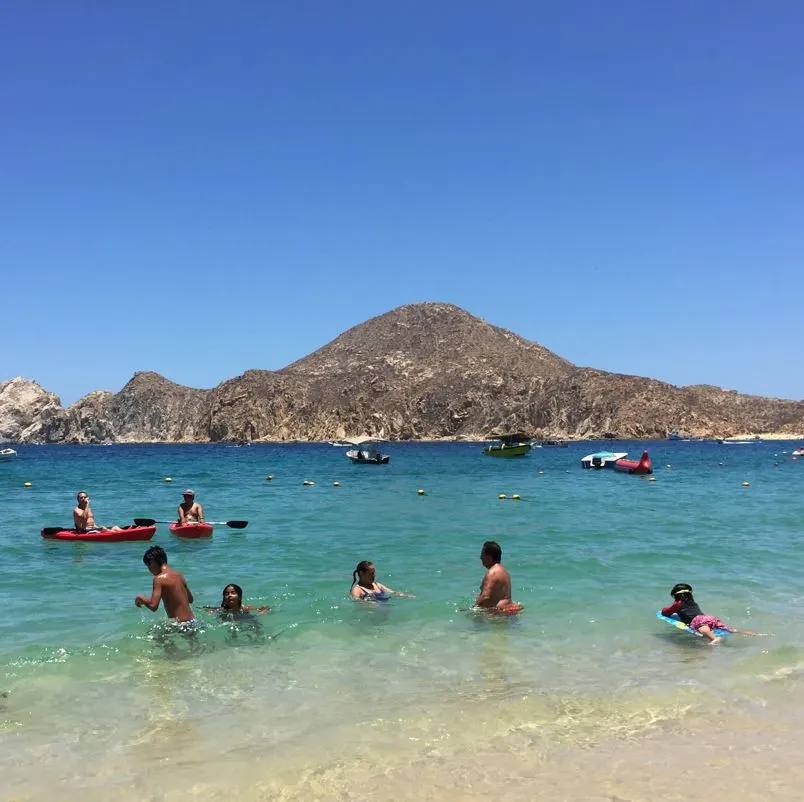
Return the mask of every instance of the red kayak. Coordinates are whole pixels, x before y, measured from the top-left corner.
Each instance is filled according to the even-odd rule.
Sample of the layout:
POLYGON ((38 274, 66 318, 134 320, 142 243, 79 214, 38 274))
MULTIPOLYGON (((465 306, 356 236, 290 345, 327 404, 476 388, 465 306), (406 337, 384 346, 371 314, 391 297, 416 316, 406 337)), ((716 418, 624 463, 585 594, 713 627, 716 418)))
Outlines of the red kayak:
POLYGON ((115 531, 109 530, 80 532, 73 529, 57 530, 46 528, 41 530, 41 536, 46 539, 53 540, 89 542, 111 542, 146 541, 152 538, 156 530, 155 526, 144 527, 132 526, 115 531))
POLYGON ((169 527, 171 533, 179 537, 189 539, 194 539, 211 537, 213 532, 213 525, 206 523, 194 523, 182 525, 173 522, 169 527))
POLYGON ((624 458, 617 460, 614 464, 615 470, 635 475, 644 475, 653 473, 650 458, 646 449, 642 455, 639 461, 624 459, 624 458))

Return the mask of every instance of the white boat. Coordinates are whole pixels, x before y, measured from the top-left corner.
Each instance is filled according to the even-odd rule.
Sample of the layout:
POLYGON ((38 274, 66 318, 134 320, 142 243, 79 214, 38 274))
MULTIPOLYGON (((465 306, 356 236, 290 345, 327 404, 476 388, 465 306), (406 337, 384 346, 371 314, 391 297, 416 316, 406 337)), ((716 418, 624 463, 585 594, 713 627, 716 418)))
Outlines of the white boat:
POLYGON ((589 455, 581 459, 582 467, 586 469, 605 469, 603 468, 613 469, 617 460, 627 458, 627 452, 617 452, 601 451, 589 455))
POLYGON ((804 448, 799 448, 801 449, 797 449, 792 452, 792 456, 797 457, 804 457, 804 448))
POLYGON ((334 447, 349 447, 354 444, 350 442, 342 441, 328 441, 328 444, 334 447))
POLYGON ((346 452, 346 455, 353 464, 388 464, 390 457, 380 452, 379 447, 379 440, 372 438, 356 438, 346 441, 346 444, 355 447, 346 452))
POLYGON ((16 451, 10 448, 4 448, 0 450, 0 461, 6 461, 14 459, 17 455, 16 451))

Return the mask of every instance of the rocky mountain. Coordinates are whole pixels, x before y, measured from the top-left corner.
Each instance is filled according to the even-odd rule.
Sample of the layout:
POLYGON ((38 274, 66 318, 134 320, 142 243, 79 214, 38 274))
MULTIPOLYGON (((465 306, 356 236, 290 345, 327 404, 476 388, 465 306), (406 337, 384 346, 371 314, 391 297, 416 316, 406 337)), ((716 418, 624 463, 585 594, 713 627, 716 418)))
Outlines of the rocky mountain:
POLYGON ((577 367, 541 346, 481 320, 450 304, 424 303, 400 307, 350 329, 324 347, 279 371, 251 370, 210 390, 188 389, 154 373, 137 373, 119 393, 93 392, 66 409, 37 383, 18 378, 0 384, 0 438, 21 442, 82 442, 322 440, 365 434, 392 439, 445 438, 482 438, 494 431, 526 431, 542 437, 583 438, 606 437, 663 437, 674 429, 692 436, 729 436, 740 433, 804 432, 804 403, 746 395, 709 386, 677 387, 652 379, 577 367))

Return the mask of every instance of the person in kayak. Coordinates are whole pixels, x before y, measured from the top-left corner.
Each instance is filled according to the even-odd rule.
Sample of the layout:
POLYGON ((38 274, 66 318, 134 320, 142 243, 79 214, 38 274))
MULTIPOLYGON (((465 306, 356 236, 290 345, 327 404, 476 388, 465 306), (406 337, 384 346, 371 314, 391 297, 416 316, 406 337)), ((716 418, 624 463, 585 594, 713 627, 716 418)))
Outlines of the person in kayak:
POLYGON ((81 490, 77 495, 77 505, 73 511, 74 527, 77 532, 120 531, 122 527, 115 525, 109 527, 100 525, 96 523, 87 493, 81 490))
POLYGON ((511 579, 510 575, 501 562, 502 550, 499 544, 493 541, 485 541, 482 547, 480 555, 481 562, 486 569, 486 573, 481 583, 480 592, 475 601, 475 607, 491 613, 506 614, 516 613, 524 609, 522 605, 511 600, 511 579))
POLYGON ((350 593, 352 598, 364 601, 384 601, 389 599, 392 595, 407 598, 414 598, 414 596, 394 590, 382 584, 375 581, 376 571, 375 565, 369 561, 365 560, 358 563, 353 573, 353 580, 350 593))
POLYGON ((249 613, 264 614, 270 611, 270 606, 262 606, 256 609, 249 605, 242 604, 243 590, 239 585, 233 583, 227 585, 223 590, 221 605, 218 607, 205 607, 205 610, 210 613, 219 613, 222 618, 235 616, 241 613, 249 613))
POLYGON ((167 553, 159 546, 152 546, 144 553, 143 562, 154 577, 151 597, 140 594, 135 597, 135 606, 140 607, 144 606, 155 613, 163 601, 166 614, 183 630, 194 631, 197 624, 191 605, 194 600, 193 595, 182 574, 168 567, 167 553))
POLYGON ((178 507, 178 524, 182 525, 191 524, 203 523, 203 508, 201 504, 195 501, 195 494, 193 490, 188 489, 183 492, 183 501, 178 507))

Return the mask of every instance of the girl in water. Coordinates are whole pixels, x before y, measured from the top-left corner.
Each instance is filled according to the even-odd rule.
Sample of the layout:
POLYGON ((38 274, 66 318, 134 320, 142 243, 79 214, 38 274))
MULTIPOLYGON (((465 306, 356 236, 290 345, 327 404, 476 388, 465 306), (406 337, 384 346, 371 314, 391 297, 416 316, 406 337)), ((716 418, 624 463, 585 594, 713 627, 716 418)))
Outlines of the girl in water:
POLYGON ((673 604, 662 609, 661 614, 669 618, 675 615, 695 632, 703 635, 710 640, 710 645, 715 645, 723 639, 716 635, 714 630, 718 629, 749 636, 755 636, 764 634, 736 629, 726 624, 715 616, 703 614, 693 597, 691 584, 683 583, 678 583, 670 590, 670 595, 675 600, 673 604))
POLYGON ((243 613, 249 613, 264 614, 270 612, 270 607, 266 606, 262 606, 256 609, 248 605, 242 605, 243 589, 238 585, 233 583, 225 586, 220 607, 205 607, 206 611, 210 613, 219 613, 222 618, 230 618, 243 613))
POLYGON ((357 565, 353 573, 353 580, 351 590, 351 597, 358 600, 367 601, 384 601, 389 599, 392 595, 407 598, 415 598, 410 594, 402 593, 375 581, 376 569, 372 562, 364 560, 357 565))

